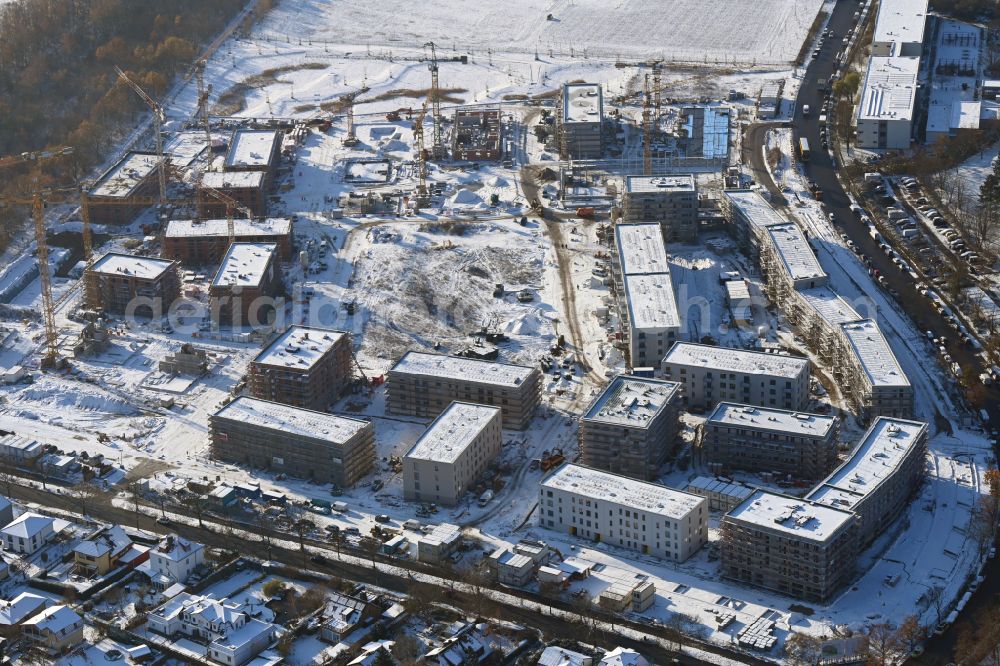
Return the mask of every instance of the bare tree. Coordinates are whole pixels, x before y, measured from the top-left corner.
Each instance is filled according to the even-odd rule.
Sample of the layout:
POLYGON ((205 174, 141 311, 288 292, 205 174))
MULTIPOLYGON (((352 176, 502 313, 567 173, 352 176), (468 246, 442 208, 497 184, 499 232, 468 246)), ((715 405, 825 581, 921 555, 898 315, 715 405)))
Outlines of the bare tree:
POLYGON ((822 643, 818 638, 804 633, 794 632, 786 640, 784 646, 784 654, 789 663, 793 666, 812 666, 817 663, 822 655, 822 643))
POLYGON ((893 666, 898 658, 900 651, 899 637, 888 623, 878 623, 870 626, 866 634, 867 642, 867 666, 893 666))

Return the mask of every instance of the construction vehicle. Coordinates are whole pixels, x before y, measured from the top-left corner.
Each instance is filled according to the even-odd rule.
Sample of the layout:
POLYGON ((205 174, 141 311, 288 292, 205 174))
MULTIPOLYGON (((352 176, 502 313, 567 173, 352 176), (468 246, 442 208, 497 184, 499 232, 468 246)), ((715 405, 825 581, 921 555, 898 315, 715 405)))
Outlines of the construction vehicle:
POLYGON ((539 466, 542 471, 546 472, 562 464, 566 459, 561 449, 554 449, 551 453, 547 450, 543 452, 542 457, 538 461, 539 466))

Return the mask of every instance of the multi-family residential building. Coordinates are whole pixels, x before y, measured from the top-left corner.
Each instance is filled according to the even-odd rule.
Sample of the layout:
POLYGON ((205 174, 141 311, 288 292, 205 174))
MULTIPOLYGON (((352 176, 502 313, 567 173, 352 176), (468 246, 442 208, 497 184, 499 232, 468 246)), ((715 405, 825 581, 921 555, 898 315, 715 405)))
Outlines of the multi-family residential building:
POLYGON ((681 323, 661 227, 657 224, 620 224, 615 227, 616 252, 612 262, 613 284, 623 321, 622 325, 628 336, 628 362, 632 368, 657 366, 668 349, 679 338, 681 323))
POLYGON ((189 541, 181 537, 173 535, 168 535, 156 546, 149 551, 149 558, 147 562, 140 566, 140 570, 147 575, 157 589, 164 589, 176 583, 184 583, 198 567, 205 563, 205 550, 202 544, 189 541))
POLYGON ((501 408, 504 427, 523 430, 529 425, 540 402, 541 373, 538 368, 475 359, 409 351, 389 371, 387 379, 387 414, 435 418, 453 402, 458 401, 494 406, 501 408))
POLYGON ((59 652, 65 649, 78 644, 83 640, 84 619, 68 606, 59 604, 46 608, 23 623, 22 627, 25 637, 34 644, 42 647, 51 653, 59 652))
POLYGON ((212 171, 203 173, 201 185, 197 192, 197 207, 199 216, 203 218, 226 218, 229 213, 241 218, 246 215, 239 210, 234 210, 226 201, 214 195, 213 190, 232 200, 251 213, 252 217, 266 217, 268 207, 268 189, 269 175, 263 171, 212 171))
POLYGON ((848 458, 807 496, 810 501, 854 512, 859 517, 859 540, 861 548, 867 546, 899 516, 923 481, 927 448, 927 423, 884 417, 878 417, 848 458))
POLYGON ((30 555, 36 552, 46 545, 56 535, 55 519, 32 512, 25 512, 0 530, 0 537, 5 550, 23 555, 30 555))
POLYGON ((91 224, 108 225, 119 225, 130 224, 142 210, 150 204, 141 200, 153 197, 158 191, 158 171, 161 160, 155 153, 129 152, 113 166, 101 175, 93 186, 87 192, 83 202, 83 206, 91 224))
POLYGON ((591 467, 646 480, 654 479, 671 452, 677 433, 678 407, 681 395, 681 387, 679 383, 639 377, 619 375, 598 396, 580 419, 578 433, 582 462, 591 467))
POLYGON ((869 421, 875 417, 882 416, 908 418, 913 415, 914 401, 913 387, 894 354, 891 347, 873 319, 865 319, 840 325, 842 337, 846 340, 844 362, 837 373, 843 377, 843 384, 850 388, 847 392, 863 421, 869 421))
POLYGON ((837 464, 837 449, 839 442, 839 421, 836 417, 726 402, 720 402, 704 424, 698 454, 702 461, 715 473, 737 470, 756 472, 772 472, 793 477, 798 480, 817 480, 830 472, 837 464))
POLYGON ((698 229, 698 195, 694 175, 647 176, 643 175, 627 175, 625 181, 622 204, 623 221, 627 223, 655 223, 661 226, 665 239, 672 242, 693 242, 697 239, 698 229))
POLYGON ((276 244, 280 263, 292 260, 292 221, 287 218, 271 218, 256 220, 233 217, 233 239, 229 237, 228 219, 182 220, 172 220, 168 222, 164 234, 161 255, 165 258, 177 261, 183 264, 199 266, 219 263, 225 255, 231 242, 260 243, 271 243, 276 244))
POLYGON ((233 132, 223 166, 225 172, 260 172, 266 175, 265 187, 270 187, 281 158, 282 132, 276 130, 239 129, 233 132))
POLYGON ((595 541, 623 547, 682 563, 708 541, 708 500, 689 493, 575 464, 566 464, 548 474, 540 484, 539 526, 595 541))
POLYGON ((275 299, 283 290, 281 272, 277 257, 277 245, 269 243, 233 243, 229 248, 209 288, 210 314, 215 322, 237 326, 264 327, 273 321, 277 308, 275 299))
POLYGON ((808 405, 810 365, 806 358, 685 342, 677 342, 668 352, 662 362, 664 378, 683 384, 688 407, 713 408, 720 400, 789 410, 802 410, 808 405))
POLYGON ((557 139, 561 157, 571 159, 597 159, 603 155, 603 92, 600 84, 580 83, 567 83, 562 86, 557 121, 557 139))
POLYGON ((208 596, 197 596, 185 592, 174 597, 147 615, 147 629, 169 638, 180 636, 196 639, 207 644, 207 655, 212 661, 229 666, 241 666, 251 660, 272 643, 276 632, 274 625, 251 617, 242 604, 208 596))
POLYGON ((94 311, 150 317, 163 317, 174 302, 180 295, 180 279, 177 262, 163 259, 114 253, 108 253, 97 260, 85 270, 83 281, 83 298, 85 307, 94 311))
POLYGON ((858 552, 857 518, 852 512, 799 498, 757 490, 723 517, 720 523, 721 537, 721 572, 724 577, 762 587, 808 601, 822 602, 850 582, 853 576, 858 552))
POLYGON ((315 327, 293 325, 277 337, 251 362, 248 372, 248 386, 253 397, 318 411, 323 411, 342 394, 351 381, 352 343, 349 333, 315 327))
POLYGON ((432 502, 448 506, 454 506, 463 494, 473 486, 500 452, 502 444, 502 419, 501 408, 461 402, 454 402, 439 415, 402 459, 403 469, 404 498, 410 501, 432 502))
POLYGON ((342 487, 350 487, 374 468, 376 455, 374 428, 372 422, 304 409, 244 396, 240 396, 209 417, 209 434, 213 458, 323 483, 332 483, 342 487))

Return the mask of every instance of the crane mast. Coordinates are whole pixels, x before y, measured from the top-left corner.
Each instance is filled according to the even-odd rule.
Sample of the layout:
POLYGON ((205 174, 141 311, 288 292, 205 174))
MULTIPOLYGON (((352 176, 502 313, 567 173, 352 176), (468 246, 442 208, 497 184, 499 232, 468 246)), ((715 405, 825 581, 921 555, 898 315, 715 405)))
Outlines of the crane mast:
POLYGON ((430 94, 432 106, 432 113, 434 124, 432 138, 432 156, 436 159, 444 158, 444 151, 442 133, 441 97, 439 85, 439 67, 436 55, 436 44, 432 41, 424 45, 430 48, 430 59, 429 68, 431 75, 431 87, 430 94))
POLYGON ((166 198, 166 175, 162 139, 162 125, 166 119, 162 107, 154 100, 120 68, 115 65, 115 70, 119 76, 152 110, 155 139, 156 153, 158 160, 158 179, 160 203, 164 202, 166 198))

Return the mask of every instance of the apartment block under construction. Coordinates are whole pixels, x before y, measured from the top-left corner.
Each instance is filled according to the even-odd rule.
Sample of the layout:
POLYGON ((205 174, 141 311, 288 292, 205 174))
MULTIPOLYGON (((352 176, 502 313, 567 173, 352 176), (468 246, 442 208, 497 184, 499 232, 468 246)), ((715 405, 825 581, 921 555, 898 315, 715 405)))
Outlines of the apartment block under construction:
POLYGON ((277 246, 272 243, 233 243, 226 254, 209 288, 211 316, 215 322, 239 327, 246 326, 261 327, 270 324, 274 317, 276 303, 275 299, 282 291, 281 271, 277 261, 277 246))
POLYGON ((692 242, 697 241, 699 204, 695 180, 693 174, 666 176, 650 176, 632 175, 626 176, 622 200, 623 221, 627 223, 655 223, 660 225, 667 240, 675 242, 692 242))
POLYGON ((830 472, 837 464, 837 450, 839 439, 839 419, 830 416, 789 411, 721 401, 704 424, 698 455, 713 473, 719 474, 737 470, 787 475, 797 480, 817 480, 830 472))
POLYGON ((523 430, 528 427, 540 402, 541 373, 538 368, 465 358, 411 351, 406 353, 389 371, 387 382, 387 414, 435 418, 454 401, 466 402, 501 407, 503 427, 523 430))
POLYGON ((499 109, 487 109, 485 110, 456 110, 454 118, 452 155, 454 160, 469 161, 496 161, 502 157, 501 128, 501 113, 499 109))
POLYGON ((600 84, 580 83, 567 83, 562 86, 556 119, 556 130, 560 156, 566 159, 597 159, 601 157, 604 149, 603 132, 603 92, 600 84))
POLYGON ((251 362, 248 372, 248 386, 253 397, 317 411, 325 411, 329 404, 340 397, 351 381, 352 354, 350 334, 341 331, 296 325, 289 328, 272 342, 251 362))
POLYGON ((619 375, 599 395, 580 419, 578 435, 583 464, 614 473, 645 480, 655 479, 672 451, 677 432, 678 404, 681 398, 680 383, 631 376, 619 375))
POLYGON ((321 483, 333 483, 342 487, 351 487, 374 468, 376 455, 374 428, 372 422, 309 410, 243 396, 224 406, 209 418, 211 453, 214 459, 242 464, 321 483))
POLYGON ((96 182, 88 192, 85 203, 91 224, 110 225, 121 225, 130 224, 138 214, 148 207, 148 203, 132 200, 153 197, 157 192, 157 176, 160 160, 155 153, 130 152, 98 178, 96 182))
POLYGON ((202 187, 197 190, 197 207, 199 216, 203 218, 224 218, 230 214, 240 217, 241 212, 227 209, 227 204, 212 195, 211 190, 216 190, 236 201, 240 206, 251 211, 253 217, 263 217, 267 215, 268 173, 264 171, 227 171, 223 172, 205 172, 202 178, 202 187))
MULTIPOLYGON (((230 240, 227 219, 209 219, 205 220, 172 220, 168 222, 164 233, 161 256, 188 265, 200 266, 219 263, 228 251, 230 240)), ((292 260, 292 221, 286 218, 271 218, 260 220, 249 220, 234 217, 232 242, 275 243, 278 249, 279 261, 286 262, 292 260)))
POLYGON ((109 253, 99 259, 85 271, 83 279, 83 292, 84 308, 94 311, 156 318, 164 316, 180 294, 180 280, 177 262, 155 258, 109 253))

